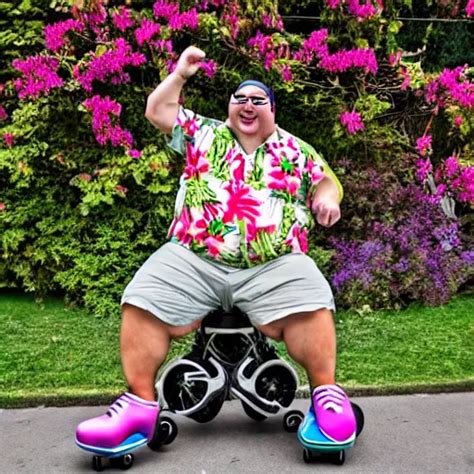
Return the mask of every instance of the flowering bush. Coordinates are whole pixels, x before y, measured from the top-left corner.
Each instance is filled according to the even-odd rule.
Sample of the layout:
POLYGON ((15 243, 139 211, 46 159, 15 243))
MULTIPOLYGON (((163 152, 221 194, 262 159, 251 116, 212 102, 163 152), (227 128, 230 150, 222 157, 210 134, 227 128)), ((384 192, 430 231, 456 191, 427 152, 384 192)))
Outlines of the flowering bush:
MULTIPOLYGON (((419 300, 434 304, 446 301, 468 277, 469 252, 464 234, 469 232, 468 214, 474 202, 472 160, 474 94, 471 69, 466 64, 429 74, 397 46, 397 35, 403 24, 395 18, 407 1, 329 0, 317 3, 322 22, 308 35, 289 33, 274 1, 222 0, 140 2, 134 10, 127 2, 105 3, 95 0, 71 6, 62 0, 44 29, 42 46, 34 41, 31 56, 15 56, 0 88, 0 240, 3 251, 0 267, 1 284, 16 284, 37 293, 62 289, 69 299, 83 302, 100 315, 108 312, 138 265, 164 240, 172 215, 172 204, 177 178, 184 168, 167 149, 164 139, 143 117, 146 97, 163 77, 174 69, 179 53, 192 42, 208 53, 199 74, 187 83, 182 102, 206 116, 224 118, 229 94, 242 79, 254 77, 271 85, 276 92, 278 124, 314 145, 337 169, 347 189, 342 222, 329 232, 308 236, 311 253, 330 273, 341 303, 387 306, 419 300), (392 173, 397 186, 385 178, 392 173), (335 249, 332 261, 327 256, 335 249)), ((280 11, 291 11, 299 1, 279 1, 280 11)), ((470 0, 457 16, 472 17, 470 0)))

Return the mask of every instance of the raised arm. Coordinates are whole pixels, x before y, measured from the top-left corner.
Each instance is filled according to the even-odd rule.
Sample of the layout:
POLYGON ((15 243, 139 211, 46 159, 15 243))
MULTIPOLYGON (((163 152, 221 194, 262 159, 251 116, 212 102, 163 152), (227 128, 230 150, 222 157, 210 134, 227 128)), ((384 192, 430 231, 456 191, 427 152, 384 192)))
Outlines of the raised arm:
POLYGON ((205 53, 197 47, 190 46, 181 54, 174 72, 167 76, 148 97, 146 106, 145 117, 156 127, 165 133, 171 133, 179 111, 179 98, 183 87, 187 80, 196 73, 199 68, 201 60, 205 57, 205 53))

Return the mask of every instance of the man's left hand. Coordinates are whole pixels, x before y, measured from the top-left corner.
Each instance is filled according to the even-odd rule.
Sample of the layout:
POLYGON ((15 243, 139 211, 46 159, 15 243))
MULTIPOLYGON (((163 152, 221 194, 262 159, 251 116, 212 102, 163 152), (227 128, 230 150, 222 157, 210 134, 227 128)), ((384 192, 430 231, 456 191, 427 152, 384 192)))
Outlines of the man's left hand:
POLYGON ((312 210, 316 218, 317 222, 321 225, 325 227, 330 227, 336 223, 340 219, 341 215, 340 207, 337 201, 331 197, 321 196, 319 198, 314 200, 312 206, 312 210))

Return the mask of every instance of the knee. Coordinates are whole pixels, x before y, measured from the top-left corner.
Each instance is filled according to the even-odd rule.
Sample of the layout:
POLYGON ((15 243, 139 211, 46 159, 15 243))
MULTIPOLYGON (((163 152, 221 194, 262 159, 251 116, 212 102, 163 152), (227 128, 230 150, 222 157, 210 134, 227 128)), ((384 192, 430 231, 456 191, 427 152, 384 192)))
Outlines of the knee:
POLYGON ((275 323, 271 323, 266 325, 260 326, 256 328, 266 336, 276 341, 281 341, 283 338, 283 328, 279 327, 280 326, 273 324, 275 323))

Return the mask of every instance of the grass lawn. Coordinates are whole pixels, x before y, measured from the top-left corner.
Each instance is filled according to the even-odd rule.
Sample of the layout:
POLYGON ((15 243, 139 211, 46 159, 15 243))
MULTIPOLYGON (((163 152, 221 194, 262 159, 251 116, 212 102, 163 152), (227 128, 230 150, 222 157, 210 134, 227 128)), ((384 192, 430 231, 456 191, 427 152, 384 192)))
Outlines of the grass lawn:
MULTIPOLYGON (((0 407, 31 406, 40 404, 107 403, 126 388, 121 371, 118 344, 120 318, 98 319, 79 309, 66 309, 60 300, 51 298, 38 306, 30 296, 1 292, 0 297, 0 328, 1 340, 0 363, 0 407)), ((360 315, 349 311, 341 311, 336 314, 338 337, 338 381, 353 393, 401 393, 421 391, 462 390, 474 388, 473 332, 474 296, 464 295, 456 297, 449 305, 433 308, 414 306, 399 312, 374 312, 360 315)), ((192 341, 190 336, 173 343, 171 357, 184 352, 192 341)), ((300 371, 302 385, 306 383, 305 375, 300 371)), ((284 355, 284 346, 279 343, 279 351, 284 355)))

